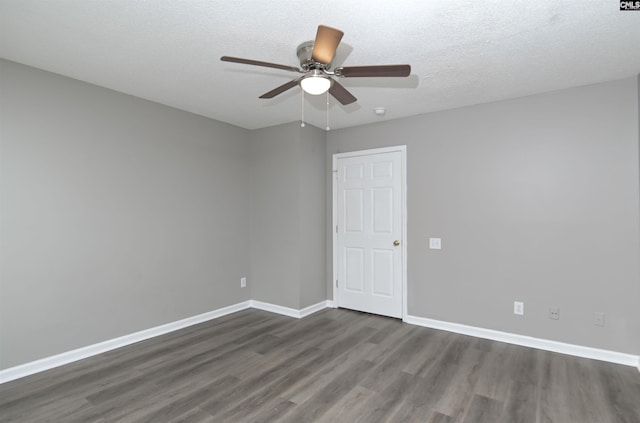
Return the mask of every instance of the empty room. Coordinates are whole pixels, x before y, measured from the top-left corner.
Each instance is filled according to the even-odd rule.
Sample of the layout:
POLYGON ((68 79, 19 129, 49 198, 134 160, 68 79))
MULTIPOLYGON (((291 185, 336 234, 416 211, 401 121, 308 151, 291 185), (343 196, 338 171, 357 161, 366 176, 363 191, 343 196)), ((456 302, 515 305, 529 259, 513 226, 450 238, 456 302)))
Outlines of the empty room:
POLYGON ((211 422, 638 423, 640 419, 640 2, 611 0, 465 1, 175 1, 0 0, 0 422, 211 422))

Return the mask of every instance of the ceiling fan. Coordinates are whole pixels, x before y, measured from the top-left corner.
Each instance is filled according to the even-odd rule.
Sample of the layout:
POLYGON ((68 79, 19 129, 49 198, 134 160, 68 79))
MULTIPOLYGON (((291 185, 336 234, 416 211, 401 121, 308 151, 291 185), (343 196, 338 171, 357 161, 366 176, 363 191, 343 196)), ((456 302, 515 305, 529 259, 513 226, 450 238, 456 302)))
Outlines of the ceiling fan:
POLYGON ((272 98, 298 85, 307 93, 315 95, 321 94, 327 91, 343 105, 351 104, 358 99, 332 77, 346 78, 357 77, 408 77, 411 71, 411 66, 407 64, 394 65, 358 66, 338 67, 331 71, 331 64, 338 46, 344 34, 341 30, 319 24, 315 40, 302 43, 297 49, 297 53, 300 63, 300 68, 296 67, 248 59, 226 56, 222 56, 220 60, 224 61, 279 69, 304 74, 300 77, 290 81, 258 97, 264 99, 272 98))

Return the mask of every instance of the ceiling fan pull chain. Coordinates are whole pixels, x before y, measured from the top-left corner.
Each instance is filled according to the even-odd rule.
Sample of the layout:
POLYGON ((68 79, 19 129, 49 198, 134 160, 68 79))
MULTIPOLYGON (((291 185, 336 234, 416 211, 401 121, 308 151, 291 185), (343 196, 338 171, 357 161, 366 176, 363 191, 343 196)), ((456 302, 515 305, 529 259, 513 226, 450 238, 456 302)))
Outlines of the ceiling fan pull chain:
POLYGON ((301 122, 300 126, 303 127, 305 127, 304 116, 304 90, 301 90, 301 122))
POLYGON ((328 131, 330 130, 329 121, 329 93, 327 90, 326 95, 326 130, 328 131))

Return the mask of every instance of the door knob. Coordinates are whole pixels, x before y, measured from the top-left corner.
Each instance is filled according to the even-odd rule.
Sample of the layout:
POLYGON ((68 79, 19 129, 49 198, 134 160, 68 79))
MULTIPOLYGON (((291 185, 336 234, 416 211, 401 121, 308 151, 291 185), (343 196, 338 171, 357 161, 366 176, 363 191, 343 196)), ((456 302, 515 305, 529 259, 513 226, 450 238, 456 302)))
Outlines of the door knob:
POLYGON ((398 246, 400 245, 400 241, 399 240, 395 240, 393 243, 394 246, 398 246))

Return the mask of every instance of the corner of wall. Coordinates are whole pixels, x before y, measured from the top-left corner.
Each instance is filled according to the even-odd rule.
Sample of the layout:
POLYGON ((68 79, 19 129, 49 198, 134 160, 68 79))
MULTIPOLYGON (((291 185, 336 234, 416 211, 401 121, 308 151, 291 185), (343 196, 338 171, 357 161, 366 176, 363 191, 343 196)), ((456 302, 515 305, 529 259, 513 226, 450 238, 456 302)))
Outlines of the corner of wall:
POLYGON ((251 294, 254 301, 274 304, 295 309, 300 309, 326 300, 325 277, 325 186, 325 147, 326 137, 324 131, 310 125, 301 128, 297 121, 257 130, 251 132, 252 168, 252 218, 250 266, 251 294))

